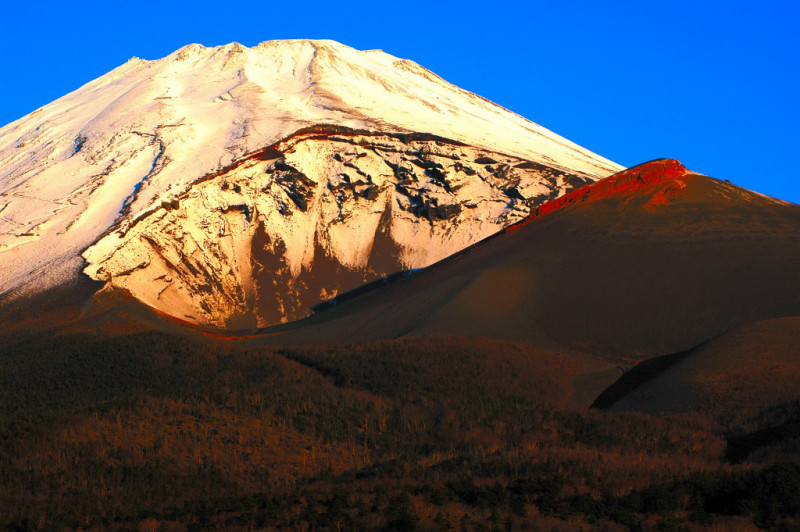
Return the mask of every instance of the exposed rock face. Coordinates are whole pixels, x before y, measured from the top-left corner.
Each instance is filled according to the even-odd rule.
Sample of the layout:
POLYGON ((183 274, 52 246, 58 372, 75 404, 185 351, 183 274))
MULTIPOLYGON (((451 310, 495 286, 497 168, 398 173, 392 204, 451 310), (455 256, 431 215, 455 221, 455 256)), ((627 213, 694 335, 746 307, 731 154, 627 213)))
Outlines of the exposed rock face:
POLYGON ((429 135, 402 133, 372 133, 333 127, 311 128, 234 163, 219 172, 204 177, 177 198, 143 214, 85 251, 87 275, 124 289, 149 306, 193 323, 231 329, 277 324, 306 316, 313 305, 366 282, 394 272, 427 266, 527 216, 535 206, 591 181, 591 177, 429 135))

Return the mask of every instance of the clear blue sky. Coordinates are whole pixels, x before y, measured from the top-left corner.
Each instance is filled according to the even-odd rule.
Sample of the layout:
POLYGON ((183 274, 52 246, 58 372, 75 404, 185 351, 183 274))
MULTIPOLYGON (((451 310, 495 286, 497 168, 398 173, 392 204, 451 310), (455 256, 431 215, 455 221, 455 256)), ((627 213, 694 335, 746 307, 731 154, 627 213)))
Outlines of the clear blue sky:
POLYGON ((795 0, 746 2, 723 1, 537 2, 471 1, 457 2, 378 0, 370 2, 280 2, 23 2, 4 6, 0 29, 0 124, 6 124, 100 76, 134 56, 155 60, 192 41, 211 46, 235 41, 251 46, 265 40, 289 38, 330 38, 359 49, 379 48, 399 57, 412 59, 457 85, 488 98, 592 150, 628 167, 658 157, 678 158, 691 169, 773 196, 800 204, 800 179, 795 162, 800 154, 800 2, 795 0))

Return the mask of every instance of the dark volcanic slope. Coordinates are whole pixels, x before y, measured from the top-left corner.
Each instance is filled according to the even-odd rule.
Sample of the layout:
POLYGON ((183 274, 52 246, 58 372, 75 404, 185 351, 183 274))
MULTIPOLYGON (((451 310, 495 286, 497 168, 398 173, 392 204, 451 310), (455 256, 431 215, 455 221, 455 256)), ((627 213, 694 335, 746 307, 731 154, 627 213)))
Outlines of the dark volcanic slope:
POLYGON ((746 460, 768 460, 772 457, 800 456, 800 316, 767 320, 744 325, 685 353, 645 361, 627 373, 599 397, 594 405, 614 411, 634 411, 656 414, 689 412, 693 417, 704 416, 727 435, 726 459, 735 462, 746 460))
POLYGON ((526 223, 429 269, 281 329, 267 330, 269 343, 320 343, 361 341, 431 333, 485 336, 547 348, 597 354, 621 363, 686 350, 741 324, 800 313, 800 207, 759 195, 730 184, 686 171, 677 161, 661 160, 641 165, 574 192, 538 209, 526 223))
POLYGON ((614 411, 633 410, 651 413, 700 411, 713 415, 724 415, 733 411, 743 418, 756 417, 760 412, 782 404, 800 400, 800 317, 786 317, 749 324, 737 328, 685 354, 641 384, 621 392, 619 397, 609 408, 614 411))

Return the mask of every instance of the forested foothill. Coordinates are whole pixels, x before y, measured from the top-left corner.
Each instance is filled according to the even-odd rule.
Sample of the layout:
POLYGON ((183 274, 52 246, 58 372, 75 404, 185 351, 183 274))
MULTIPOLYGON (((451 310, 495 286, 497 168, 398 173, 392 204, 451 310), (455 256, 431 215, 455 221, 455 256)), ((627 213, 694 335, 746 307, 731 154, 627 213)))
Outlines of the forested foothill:
POLYGON ((795 430, 800 404, 786 404, 770 411, 772 425, 789 427, 783 431, 748 430, 745 423, 699 414, 651 415, 580 408, 570 405, 570 377, 576 369, 529 347, 500 341, 451 336, 430 336, 354 345, 281 348, 150 331, 112 336, 89 334, 8 339, 0 353, 0 523, 8 530, 548 530, 797 530, 800 525, 800 440, 795 430))

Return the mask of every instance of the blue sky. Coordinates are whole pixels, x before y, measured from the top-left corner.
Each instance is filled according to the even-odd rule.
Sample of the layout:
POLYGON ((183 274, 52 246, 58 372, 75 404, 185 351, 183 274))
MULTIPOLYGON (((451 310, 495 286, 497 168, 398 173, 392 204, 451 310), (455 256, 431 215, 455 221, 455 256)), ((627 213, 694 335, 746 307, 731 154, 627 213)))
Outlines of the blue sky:
POLYGON ((211 46, 235 41, 251 46, 265 40, 288 38, 330 38, 360 49, 379 48, 399 57, 412 59, 453 83, 488 98, 626 167, 659 157, 675 157, 692 169, 779 198, 800 204, 800 177, 794 164, 800 152, 800 1, 721 2, 576 1, 548 2, 453 2, 380 0, 371 2, 171 2, 119 3, 86 1, 80 2, 28 2, 5 7, 0 26, 0 67, 5 82, 0 83, 0 124, 6 124, 100 76, 134 56, 155 60, 192 41, 211 46))

